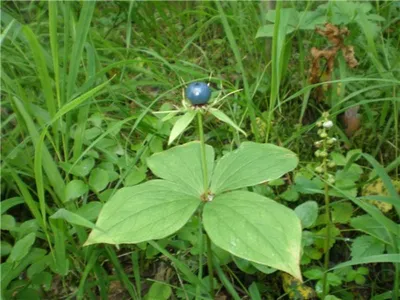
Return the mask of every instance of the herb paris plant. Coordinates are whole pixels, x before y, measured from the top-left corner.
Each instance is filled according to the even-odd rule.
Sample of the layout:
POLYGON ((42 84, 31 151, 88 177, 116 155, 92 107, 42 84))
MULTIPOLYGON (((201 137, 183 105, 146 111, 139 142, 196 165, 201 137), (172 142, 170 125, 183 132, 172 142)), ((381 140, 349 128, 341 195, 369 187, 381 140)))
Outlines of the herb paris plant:
MULTIPOLYGON (((164 238, 174 233, 186 224, 197 209, 202 209, 202 221, 206 232, 213 243, 223 249, 239 257, 284 271, 301 279, 300 264, 301 226, 299 219, 292 210, 270 199, 249 191, 244 188, 276 179, 295 168, 298 162, 297 156, 289 150, 270 144, 262 144, 251 142, 243 142, 238 149, 225 155, 215 163, 214 148, 204 143, 202 123, 204 113, 208 113, 207 108, 193 108, 187 108, 193 115, 189 124, 196 114, 199 120, 200 142, 190 142, 153 155, 147 160, 148 168, 159 178, 131 187, 122 188, 104 205, 96 224, 85 245, 100 243, 116 244, 135 243, 164 238)), ((227 123, 233 122, 224 114, 227 123)))

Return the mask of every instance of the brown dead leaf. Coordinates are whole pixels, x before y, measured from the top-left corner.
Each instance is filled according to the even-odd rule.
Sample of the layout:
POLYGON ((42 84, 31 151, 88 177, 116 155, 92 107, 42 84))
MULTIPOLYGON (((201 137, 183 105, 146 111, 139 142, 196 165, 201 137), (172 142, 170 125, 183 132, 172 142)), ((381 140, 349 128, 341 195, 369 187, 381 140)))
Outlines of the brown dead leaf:
POLYGON ((343 47, 344 37, 348 35, 349 33, 348 29, 345 27, 341 29, 334 25, 329 23, 325 23, 325 29, 317 28, 316 31, 319 34, 326 37, 332 44, 335 47, 339 48, 343 47))
MULTIPOLYGON (((319 49, 315 47, 311 47, 311 56, 312 60, 311 64, 309 80, 310 84, 315 84, 321 82, 321 77, 324 77, 324 81, 330 81, 334 70, 336 56, 339 50, 341 50, 346 61, 350 68, 357 67, 358 63, 355 57, 354 48, 353 46, 344 46, 344 38, 349 34, 349 30, 345 27, 341 29, 333 24, 326 23, 324 28, 316 28, 316 32, 322 36, 326 37, 332 46, 326 49, 319 49), (320 63, 325 59, 325 64, 320 63)), ((322 101, 324 97, 323 86, 319 86, 315 89, 314 96, 318 101, 322 101)), ((329 84, 326 88, 326 89, 331 88, 329 84)))
POLYGON ((355 68, 358 64, 358 62, 355 57, 354 47, 352 46, 344 46, 346 47, 342 47, 342 52, 347 64, 351 68, 355 68))

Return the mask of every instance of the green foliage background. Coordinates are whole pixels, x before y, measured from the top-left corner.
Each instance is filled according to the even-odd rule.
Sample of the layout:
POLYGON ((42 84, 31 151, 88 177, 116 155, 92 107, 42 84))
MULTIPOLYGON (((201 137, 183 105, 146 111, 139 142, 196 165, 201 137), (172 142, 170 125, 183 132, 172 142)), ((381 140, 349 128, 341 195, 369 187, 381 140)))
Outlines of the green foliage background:
MULTIPOLYGON (((330 156, 337 166, 332 173, 336 181, 330 188, 332 211, 331 269, 328 276, 331 297, 342 299, 388 299, 395 296, 399 286, 399 208, 397 187, 399 159, 399 68, 400 58, 399 1, 362 2, 330 1, 322 4, 309 1, 277 2, 276 11, 281 10, 279 19, 264 2, 181 1, 177 2, 125 1, 104 2, 84 1, 2 1, 1 6, 1 236, 1 283, 3 299, 34 299, 72 297, 89 299, 96 298, 168 299, 172 295, 178 299, 208 298, 209 275, 199 273, 204 245, 198 243, 198 217, 194 216, 178 233, 165 239, 116 248, 109 245, 82 247, 102 207, 119 188, 134 186, 153 177, 147 166, 146 157, 169 148, 168 140, 175 118, 164 121, 155 111, 168 111, 182 105, 183 90, 189 81, 209 81, 215 96, 243 89, 227 98, 222 110, 248 135, 244 136, 211 116, 205 118, 205 141, 214 147, 217 157, 237 148, 245 140, 279 144, 298 154, 301 162, 297 170, 280 180, 251 187, 252 191, 275 200, 295 210, 303 224, 303 245, 302 268, 306 283, 294 283, 272 269, 233 256, 214 245, 216 293, 222 297, 261 299, 305 298, 321 295, 323 237, 328 227, 322 216, 324 180, 313 170, 318 163, 314 155, 313 143, 318 139, 316 125, 322 111, 329 111, 334 124, 332 133, 339 141, 330 156), (314 28, 326 22, 350 29, 344 44, 353 45, 359 66, 350 70, 340 54, 336 59, 331 85, 323 84, 326 88, 324 101, 318 103, 312 93, 316 86, 308 83, 311 47, 329 48, 327 40, 315 33, 314 28), (346 135, 342 118, 346 110, 358 105, 361 127, 351 138, 346 135), (392 209, 384 212, 371 205, 370 200, 392 205, 392 209), (315 292, 293 293, 299 285, 312 288, 315 292), (364 193, 379 177, 380 188, 364 193)), ((180 144, 197 139, 196 129, 190 126, 185 133, 176 137, 173 144, 180 144)))

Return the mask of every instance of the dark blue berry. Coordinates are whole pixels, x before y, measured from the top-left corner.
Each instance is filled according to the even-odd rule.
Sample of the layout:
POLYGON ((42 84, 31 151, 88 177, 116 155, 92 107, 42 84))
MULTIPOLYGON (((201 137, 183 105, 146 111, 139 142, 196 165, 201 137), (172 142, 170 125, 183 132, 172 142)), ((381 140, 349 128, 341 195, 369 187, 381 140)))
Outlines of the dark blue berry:
POLYGON ((186 90, 186 96, 190 101, 193 105, 199 105, 206 104, 209 100, 211 96, 211 90, 206 83, 202 82, 196 82, 189 84, 189 85, 186 90))

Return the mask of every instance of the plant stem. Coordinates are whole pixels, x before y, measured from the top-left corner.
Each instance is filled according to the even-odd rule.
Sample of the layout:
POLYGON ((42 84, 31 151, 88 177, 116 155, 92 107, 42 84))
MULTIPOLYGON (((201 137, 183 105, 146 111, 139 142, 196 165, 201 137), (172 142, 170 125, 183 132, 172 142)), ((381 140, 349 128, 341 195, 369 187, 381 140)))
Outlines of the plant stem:
MULTIPOLYGON (((201 150, 201 157, 203 174, 204 190, 204 200, 207 201, 208 195, 208 186, 209 188, 208 174, 206 156, 206 152, 203 125, 203 116, 201 111, 198 111, 197 115, 198 119, 198 125, 199 135, 201 150)), ((207 262, 210 284, 210 294, 212 299, 216 298, 215 297, 214 293, 213 280, 214 282, 213 267, 212 257, 211 240, 207 235, 207 262)), ((201 227, 201 231, 200 233, 202 237, 202 224, 201 215, 199 215, 199 219, 201 227)), ((200 251, 200 255, 202 255, 202 251, 200 251)), ((201 259, 198 261, 202 261, 201 259)))
MULTIPOLYGON (((198 212, 199 224, 199 230, 198 234, 199 234, 198 240, 199 252, 199 263, 198 278, 201 282, 203 275, 203 228, 201 216, 201 212, 202 210, 201 208, 198 212)), ((199 285, 197 285, 196 290, 196 300, 199 299, 200 299, 201 293, 201 286, 199 285)))
MULTIPOLYGON (((331 228, 330 209, 330 205, 329 186, 327 182, 328 178, 327 159, 328 158, 324 158, 323 160, 323 164, 325 181, 325 187, 324 191, 325 197, 325 215, 327 227, 326 233, 326 237, 324 245, 324 250, 325 254, 324 261, 324 272, 325 270, 323 277, 323 290, 322 299, 324 299, 327 294, 327 274, 329 267, 329 262, 330 258, 329 251, 330 236, 331 228)), ((326 149, 326 140, 324 140, 324 149, 326 149)))
POLYGON ((209 280, 210 288, 210 292, 212 299, 215 299, 214 288, 214 284, 213 286, 214 281, 213 262, 211 245, 211 241, 209 237, 207 235, 207 260, 209 280))
POLYGON ((204 195, 205 199, 207 199, 208 193, 208 188, 209 184, 208 179, 208 174, 206 156, 206 152, 204 136, 203 123, 203 116, 201 111, 198 111, 197 115, 198 121, 198 127, 200 143, 201 151, 201 155, 202 167, 203 175, 204 191, 204 195))

